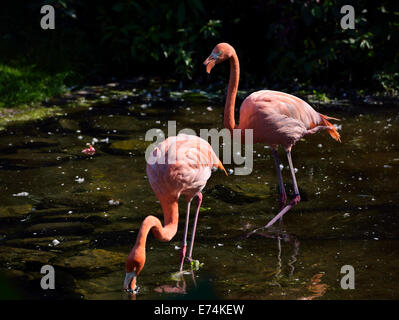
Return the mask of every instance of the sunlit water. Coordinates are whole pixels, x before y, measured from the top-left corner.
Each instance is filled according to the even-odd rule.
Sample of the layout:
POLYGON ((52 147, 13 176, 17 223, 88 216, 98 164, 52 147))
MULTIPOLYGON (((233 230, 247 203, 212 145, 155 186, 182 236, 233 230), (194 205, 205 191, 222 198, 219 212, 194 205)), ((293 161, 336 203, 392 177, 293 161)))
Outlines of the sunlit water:
MULTIPOLYGON (((341 145, 322 132, 298 143, 293 150, 293 160, 302 197, 301 203, 285 215, 282 225, 275 224, 269 232, 261 229, 249 236, 251 231, 264 225, 278 212, 278 192, 274 164, 269 148, 256 144, 254 151, 254 171, 248 176, 226 176, 219 171, 213 174, 205 189, 193 256, 203 264, 198 270, 190 271, 189 263, 185 265, 186 272, 179 282, 171 275, 177 272, 184 220, 184 198, 180 203, 180 223, 178 233, 170 243, 161 243, 150 234, 147 244, 147 262, 138 280, 139 290, 136 299, 162 299, 192 297, 246 299, 399 299, 399 284, 398 175, 399 168, 398 127, 399 114, 396 109, 387 107, 352 108, 338 107, 317 110, 340 119, 341 145), (349 264, 355 269, 355 290, 342 290, 340 268, 349 264)), ((158 127, 166 132, 167 120, 176 120, 178 129, 222 128, 223 109, 220 102, 171 99, 151 103, 150 97, 143 101, 126 98, 45 121, 10 127, 0 135, 0 268, 23 298, 60 297, 95 299, 131 299, 122 289, 124 274, 124 261, 134 242, 140 225, 145 216, 152 214, 162 219, 162 211, 149 185, 146 175, 144 153, 147 144, 143 142, 146 130, 158 127), (44 292, 40 287, 40 267, 47 263, 56 266, 56 290, 44 292), (95 138, 95 156, 85 155, 80 151, 95 138), (51 242, 55 239, 61 242, 57 246, 51 242)), ((285 154, 280 149, 280 159, 284 165, 283 175, 289 197, 293 194, 285 154)), ((234 169, 234 165, 226 165, 226 169, 234 169)))

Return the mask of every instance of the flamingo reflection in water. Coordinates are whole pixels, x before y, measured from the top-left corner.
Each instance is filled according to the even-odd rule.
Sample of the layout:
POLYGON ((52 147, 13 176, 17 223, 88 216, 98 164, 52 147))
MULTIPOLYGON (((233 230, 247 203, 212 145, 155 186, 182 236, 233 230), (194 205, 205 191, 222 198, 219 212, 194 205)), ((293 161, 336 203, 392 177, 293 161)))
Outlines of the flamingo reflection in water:
POLYGON ((312 300, 315 298, 323 296, 327 290, 328 289, 328 285, 321 282, 321 278, 323 277, 324 273, 317 273, 310 279, 310 283, 307 287, 308 290, 312 292, 313 293, 309 296, 299 298, 299 300, 312 300))
MULTIPOLYGON (((297 257, 299 250, 300 242, 295 235, 291 234, 285 232, 280 230, 274 232, 264 228, 260 228, 253 231, 247 234, 245 238, 248 238, 255 234, 266 238, 276 239, 278 252, 277 253, 277 267, 273 279, 269 284, 277 286, 281 288, 282 287, 279 281, 283 276, 282 273, 283 268, 282 257, 282 249, 281 240, 292 245, 293 250, 289 260, 287 264, 290 269, 288 276, 291 277, 293 276, 295 269, 294 265, 297 261, 297 257)), ((300 297, 299 300, 312 300, 316 298, 322 297, 326 292, 328 288, 328 284, 322 283, 322 278, 325 273, 319 272, 311 277, 309 284, 305 287, 312 293, 307 296, 300 297)))
POLYGON ((281 230, 272 231, 263 227, 262 228, 256 229, 246 235, 245 238, 248 238, 254 235, 266 238, 275 239, 277 240, 277 266, 273 279, 269 284, 274 285, 281 287, 279 281, 282 277, 283 264, 282 261, 282 247, 281 242, 282 240, 292 246, 292 254, 290 255, 290 259, 287 263, 289 270, 289 277, 293 276, 295 269, 294 263, 296 263, 299 250, 300 242, 296 236, 281 230))

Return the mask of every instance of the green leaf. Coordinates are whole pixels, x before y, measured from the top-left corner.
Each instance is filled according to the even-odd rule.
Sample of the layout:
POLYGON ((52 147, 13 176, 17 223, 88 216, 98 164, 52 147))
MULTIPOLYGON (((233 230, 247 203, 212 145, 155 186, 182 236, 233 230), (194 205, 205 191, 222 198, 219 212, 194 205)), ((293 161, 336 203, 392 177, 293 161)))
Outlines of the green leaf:
POLYGON ((124 4, 119 2, 112 6, 112 10, 116 12, 122 12, 124 9, 124 4))
POLYGON ((183 23, 185 18, 185 7, 184 2, 180 2, 177 12, 177 20, 178 26, 182 26, 183 23))
POLYGON ((201 0, 189 0, 189 3, 191 6, 192 7, 203 13, 205 12, 203 5, 201 0))

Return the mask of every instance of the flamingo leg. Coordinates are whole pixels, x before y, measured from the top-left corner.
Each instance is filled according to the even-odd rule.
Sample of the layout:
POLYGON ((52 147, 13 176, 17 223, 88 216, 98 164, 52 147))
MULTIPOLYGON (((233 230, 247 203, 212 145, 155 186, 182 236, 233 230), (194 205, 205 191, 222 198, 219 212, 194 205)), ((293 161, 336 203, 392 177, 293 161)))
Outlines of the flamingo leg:
POLYGON ((286 152, 290 169, 293 183, 294 191, 294 197, 289 204, 280 211, 265 227, 266 228, 270 227, 272 225, 294 206, 300 202, 300 196, 299 191, 296 180, 295 173, 292 161, 291 155, 291 151, 287 150, 286 152))
POLYGON ((277 176, 278 177, 279 189, 280 197, 279 204, 280 210, 283 208, 286 202, 287 198, 286 192, 284 187, 282 175, 280 167, 280 164, 277 151, 276 149, 272 148, 272 153, 274 158, 277 176))
POLYGON ((183 265, 186 253, 187 243, 187 237, 189 221, 190 210, 191 200, 192 200, 191 198, 188 202, 187 200, 186 219, 185 224, 184 235, 181 252, 180 253, 180 271, 182 271, 183 267, 183 265))
POLYGON ((199 213, 203 197, 201 192, 200 191, 197 195, 198 197, 198 201, 195 218, 193 228, 192 235, 191 239, 189 252, 188 259, 190 262, 192 259, 192 254, 194 242, 196 229, 199 213))
POLYGON ((299 189, 297 183, 294 169, 292 161, 291 152, 289 149, 287 152, 286 152, 291 173, 293 184, 295 195, 294 193, 294 198, 291 202, 295 200, 296 204, 300 201, 300 198, 299 189), (297 199, 298 197, 299 199, 297 199))

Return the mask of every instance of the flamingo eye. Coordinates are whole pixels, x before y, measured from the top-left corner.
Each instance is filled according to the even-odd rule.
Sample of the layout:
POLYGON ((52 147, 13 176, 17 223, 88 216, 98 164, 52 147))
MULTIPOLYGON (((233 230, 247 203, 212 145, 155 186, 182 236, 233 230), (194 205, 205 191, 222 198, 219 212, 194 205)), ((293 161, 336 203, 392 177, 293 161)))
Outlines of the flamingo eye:
POLYGON ((220 51, 216 52, 213 52, 212 55, 213 59, 216 60, 218 59, 222 52, 220 51))

